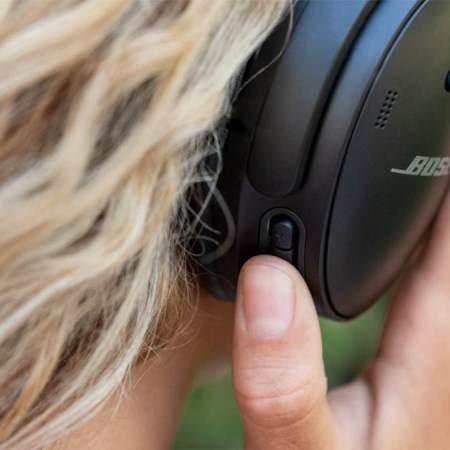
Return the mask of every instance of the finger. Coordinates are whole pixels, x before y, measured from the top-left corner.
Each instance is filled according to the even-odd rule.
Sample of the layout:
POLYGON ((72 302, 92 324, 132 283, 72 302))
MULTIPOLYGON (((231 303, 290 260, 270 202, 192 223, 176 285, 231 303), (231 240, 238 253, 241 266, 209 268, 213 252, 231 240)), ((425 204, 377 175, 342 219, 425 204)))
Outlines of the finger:
MULTIPOLYGON (((450 387, 448 380, 450 373, 450 341, 447 337, 450 323, 450 196, 448 196, 434 225, 428 246, 422 257, 401 281, 392 302, 385 327, 379 353, 367 373, 367 377, 372 387, 375 414, 378 418, 378 424, 381 429, 401 446, 406 446, 405 441, 407 436, 411 442, 420 442, 426 434, 423 427, 441 423, 443 417, 448 417, 450 413, 450 387), (424 404, 427 408, 426 421, 423 414, 424 404), (423 424, 412 428, 412 424, 423 424)), ((441 430, 435 429, 428 439, 430 447, 448 441, 448 426, 441 430)))
POLYGON ((238 404, 243 418, 246 435, 246 448, 316 448, 329 448, 337 445, 337 427, 326 400, 326 379, 324 372, 320 332, 317 317, 311 296, 303 280, 294 268, 280 259, 268 256, 259 256, 251 260, 244 266, 240 277, 236 312, 233 351, 233 383, 238 404))
POLYGON ((448 334, 450 319, 450 195, 448 195, 435 222, 427 247, 423 253, 421 259, 415 263, 400 282, 393 299, 385 329, 381 349, 381 353, 400 363, 408 365, 408 370, 413 370, 409 366, 414 366, 414 371, 430 369, 430 364, 435 361, 440 364, 439 360, 444 355, 450 356, 450 340, 442 338, 448 334), (418 353, 425 360, 417 361, 418 353), (418 352, 417 348, 428 351, 418 352))
POLYGON ((422 270, 435 282, 439 284, 443 284, 447 290, 450 286, 450 190, 443 203, 434 225, 430 243, 425 254, 422 266, 422 270))

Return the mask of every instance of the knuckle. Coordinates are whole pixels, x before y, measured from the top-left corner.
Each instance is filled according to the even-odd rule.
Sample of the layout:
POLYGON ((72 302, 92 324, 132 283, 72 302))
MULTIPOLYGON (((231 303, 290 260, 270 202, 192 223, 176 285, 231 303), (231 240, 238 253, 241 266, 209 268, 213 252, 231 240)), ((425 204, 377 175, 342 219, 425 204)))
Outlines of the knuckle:
POLYGON ((326 379, 324 375, 321 377, 313 377, 300 380, 296 385, 283 389, 275 385, 271 387, 262 389, 253 389, 249 392, 243 392, 235 389, 236 398, 244 418, 261 427, 271 429, 288 427, 294 424, 298 424, 307 418, 319 403, 322 401, 326 394, 326 379))

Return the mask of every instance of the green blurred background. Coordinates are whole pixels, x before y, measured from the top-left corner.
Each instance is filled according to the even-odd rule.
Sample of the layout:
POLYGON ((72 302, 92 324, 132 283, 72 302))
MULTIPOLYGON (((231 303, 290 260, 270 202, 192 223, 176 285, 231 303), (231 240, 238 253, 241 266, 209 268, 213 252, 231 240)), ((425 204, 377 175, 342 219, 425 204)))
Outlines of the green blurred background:
MULTIPOLYGON (((229 374, 217 378, 210 382, 197 387, 192 391, 184 411, 173 449, 242 449, 243 431, 237 407, 234 398, 229 374)), ((350 380, 361 371, 376 349, 380 335, 386 307, 386 300, 381 300, 363 315, 349 322, 335 322, 321 318, 321 326, 323 341, 325 366, 330 388, 341 385, 350 380)))

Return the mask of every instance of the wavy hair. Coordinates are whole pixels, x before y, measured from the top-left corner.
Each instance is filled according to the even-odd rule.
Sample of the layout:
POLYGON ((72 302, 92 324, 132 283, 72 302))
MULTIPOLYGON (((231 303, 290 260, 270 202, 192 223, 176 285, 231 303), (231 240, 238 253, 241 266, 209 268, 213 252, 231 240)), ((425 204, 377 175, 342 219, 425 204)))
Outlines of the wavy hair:
POLYGON ((0 448, 37 447, 48 445, 93 414, 121 384, 143 350, 150 354, 166 344, 181 321, 188 285, 186 254, 180 235, 185 225, 179 212, 187 189, 195 182, 199 164, 213 145, 206 139, 230 106, 230 88, 240 68, 284 14, 289 0, 1 0, 0 13, 0 448))

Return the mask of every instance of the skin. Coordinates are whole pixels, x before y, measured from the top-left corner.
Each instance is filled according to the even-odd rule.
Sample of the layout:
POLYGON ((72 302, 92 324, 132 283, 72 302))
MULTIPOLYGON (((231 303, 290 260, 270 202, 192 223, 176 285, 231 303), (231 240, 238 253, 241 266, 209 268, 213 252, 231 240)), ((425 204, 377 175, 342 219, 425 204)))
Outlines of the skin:
POLYGON ((241 272, 236 308, 216 301, 203 292, 199 313, 191 325, 192 338, 185 344, 164 352, 156 362, 144 364, 134 372, 136 383, 116 414, 112 414, 115 403, 114 398, 93 420, 60 443, 63 448, 166 448, 170 446, 184 401, 192 383, 202 368, 226 358, 232 344, 232 363, 234 388, 245 428, 245 448, 296 449, 345 448, 366 449, 441 449, 450 446, 450 194, 434 226, 432 234, 424 251, 411 262, 396 287, 378 352, 368 368, 359 378, 344 387, 328 392, 322 357, 322 346, 317 317, 309 290, 298 272, 282 260, 268 256, 260 256, 248 261, 241 272))

